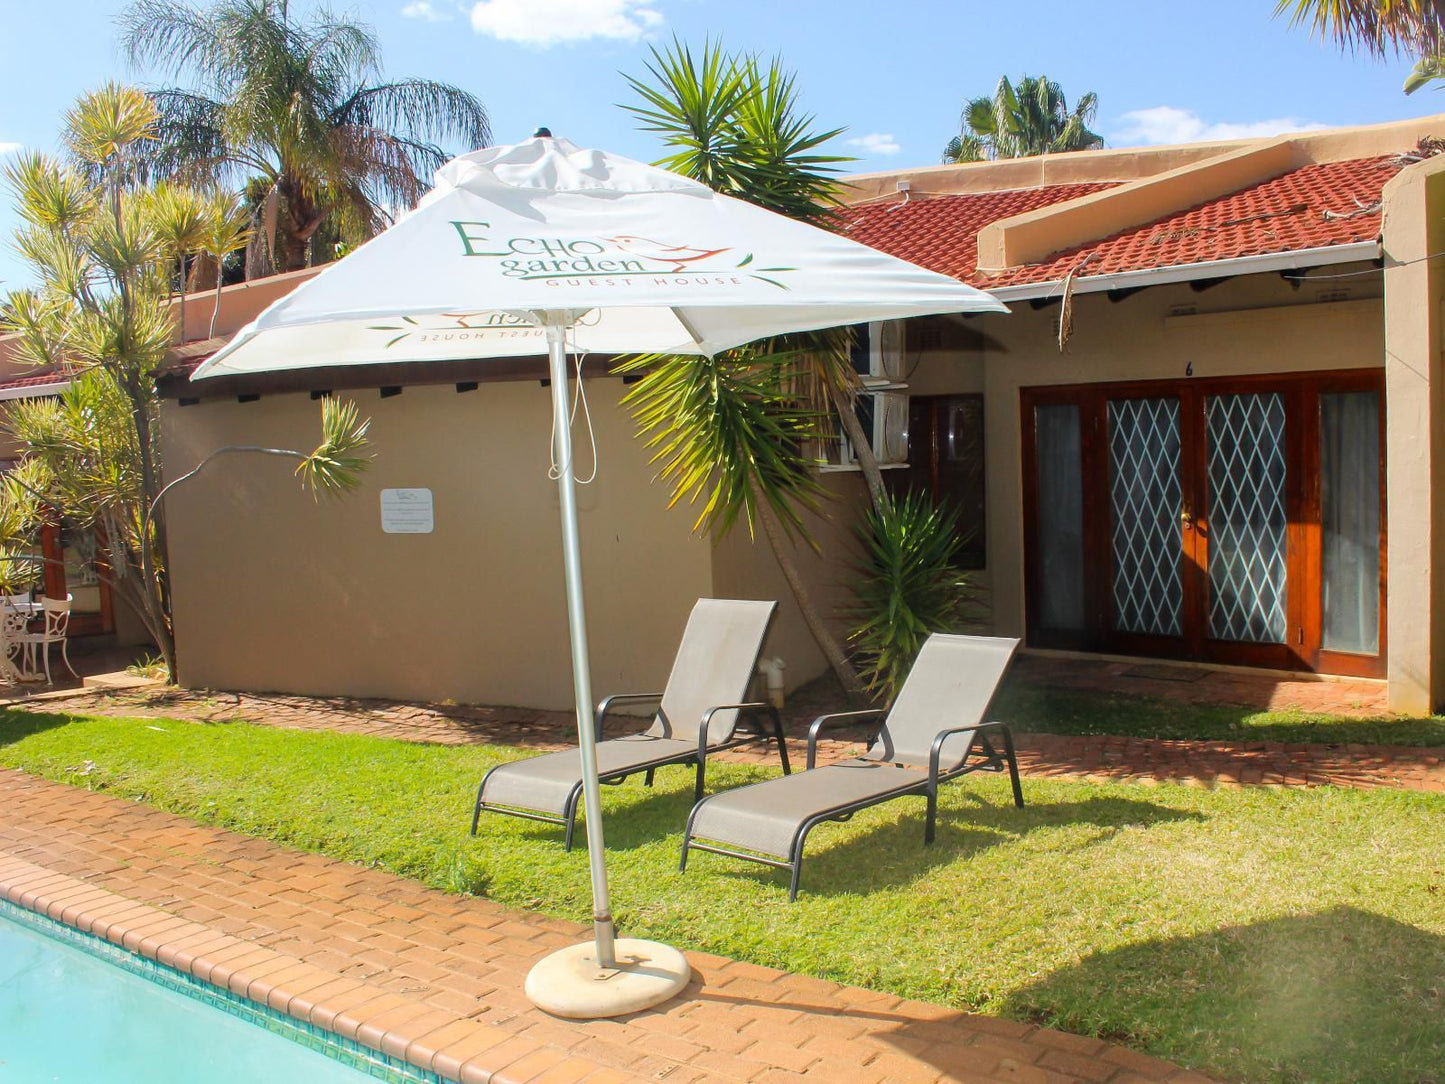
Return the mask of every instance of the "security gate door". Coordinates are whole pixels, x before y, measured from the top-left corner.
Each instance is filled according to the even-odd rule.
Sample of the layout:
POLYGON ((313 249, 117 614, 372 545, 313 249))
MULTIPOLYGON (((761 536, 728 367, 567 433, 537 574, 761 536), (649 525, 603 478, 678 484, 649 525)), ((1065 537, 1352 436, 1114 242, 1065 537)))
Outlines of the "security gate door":
POLYGON ((1380 376, 1377 370, 1280 377, 1029 388, 1022 392, 1025 483, 1026 597, 1031 644, 1365 675, 1383 673, 1383 465, 1380 376))

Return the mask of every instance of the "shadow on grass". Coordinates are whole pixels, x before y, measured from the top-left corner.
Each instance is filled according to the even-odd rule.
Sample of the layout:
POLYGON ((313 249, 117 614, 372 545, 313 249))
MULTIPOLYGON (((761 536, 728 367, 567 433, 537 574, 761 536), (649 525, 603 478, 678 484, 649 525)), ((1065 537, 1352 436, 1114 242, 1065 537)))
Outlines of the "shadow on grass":
MULTIPOLYGON (((804 855, 802 890, 804 895, 829 896, 862 893, 911 884, 924 878, 937 867, 1016 841, 1035 829, 1085 825, 1100 829, 1085 845, 1102 843, 1124 829, 1187 820, 1202 821, 1204 814, 1127 798, 1092 796, 1078 800, 1031 804, 1020 810, 1008 802, 991 803, 968 791, 962 796, 968 807, 961 809, 946 805, 940 808, 936 841, 931 845, 924 844, 924 798, 902 798, 882 807, 896 811, 898 817, 828 844, 832 825, 822 824, 809 835, 804 855)), ((754 881, 775 882, 782 891, 787 885, 788 872, 698 852, 689 862, 708 862, 707 869, 754 881)))
POLYGON ((1012 994, 1005 1003, 1005 1014, 1069 1031, 1128 1041, 1158 1055, 1243 1080, 1295 1082, 1438 1084, 1445 1081, 1445 937, 1356 908, 1342 907, 1314 915, 1288 916, 1182 938, 1152 941, 1091 956, 1012 994))
MULTIPOLYGON (((1150 942, 1091 956, 1075 967, 1056 972, 1006 998, 1001 1015, 1077 1034, 1092 1035, 1191 1068, 1254 1084, 1445 1084, 1445 938, 1378 915, 1343 906, 1317 915, 1284 917, 1183 938, 1150 942)), ((873 1039, 895 1045, 900 1053, 949 1076, 992 1073, 997 1061, 997 1049, 970 1045, 975 1036, 986 1040, 1003 1029, 989 1020, 958 1010, 934 1010, 922 1016, 870 1009, 866 1002, 844 1006, 784 996, 767 1003, 777 1010, 865 1023, 873 1039)), ((702 974, 684 997, 725 1005, 751 1002, 707 987, 702 974)))
POLYGON ((10 745, 42 732, 65 726, 73 723, 86 721, 86 716, 61 713, 37 713, 7 707, 0 710, 0 746, 10 745))

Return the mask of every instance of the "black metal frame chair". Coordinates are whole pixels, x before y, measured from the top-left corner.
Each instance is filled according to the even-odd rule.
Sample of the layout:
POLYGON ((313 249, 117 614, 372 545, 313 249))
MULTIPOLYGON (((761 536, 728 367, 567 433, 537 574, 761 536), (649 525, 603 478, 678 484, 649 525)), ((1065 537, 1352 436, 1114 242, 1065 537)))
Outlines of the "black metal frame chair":
MULTIPOLYGON (((1024 808, 1024 802, 1011 732, 1004 723, 991 722, 943 729, 934 739, 928 773, 916 781, 864 798, 842 803, 816 812, 803 822, 794 835, 788 860, 780 860, 695 840, 692 835, 697 806, 690 812, 685 832, 679 869, 685 872, 689 850, 698 850, 745 860, 790 871, 789 902, 794 901, 799 890, 804 849, 808 834, 821 823, 846 822, 857 812, 898 798, 917 795, 927 797, 924 844, 932 844, 936 837, 938 788, 942 784, 978 771, 1010 772, 1015 807, 1024 808), (981 748, 971 748, 963 763, 952 770, 939 771, 939 758, 946 738, 973 731, 981 748), (994 749, 985 732, 998 734, 1003 744, 1002 754, 994 749)), ((848 726, 864 722, 867 716, 879 726, 887 714, 882 709, 824 715, 816 719, 809 729, 806 769, 811 770, 816 766, 817 739, 822 730, 835 725, 848 726)))
MULTIPOLYGON (((705 788, 706 758, 708 754, 758 742, 776 742, 783 773, 791 774, 785 734, 779 714, 771 703, 760 701, 713 706, 704 713, 699 726, 697 748, 687 753, 640 759, 621 770, 601 775, 598 781, 604 785, 619 785, 634 774, 645 774, 645 785, 652 787, 656 770, 661 767, 694 765, 695 771, 694 803, 702 800, 705 788), (710 746, 707 741, 708 728, 715 713, 730 710, 738 711, 737 727, 749 726, 750 733, 710 746), (758 718, 758 712, 765 713, 772 723, 767 730, 758 718)), ((481 813, 490 812, 565 826, 564 848, 570 852, 574 842, 577 812, 582 794, 582 782, 577 782, 570 793, 562 816, 484 801, 488 776, 506 765, 498 765, 488 771, 478 788, 470 834, 476 836, 481 813)), ((612 694, 597 706, 597 735, 602 739, 607 716, 615 705, 661 702, 663 693, 612 694)))

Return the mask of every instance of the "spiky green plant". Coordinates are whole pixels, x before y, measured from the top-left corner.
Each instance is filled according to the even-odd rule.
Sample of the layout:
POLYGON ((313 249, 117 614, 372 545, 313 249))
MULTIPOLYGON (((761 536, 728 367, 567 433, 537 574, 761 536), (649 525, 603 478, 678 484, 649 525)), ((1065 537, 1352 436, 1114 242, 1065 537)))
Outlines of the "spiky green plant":
POLYGON ((892 700, 928 635, 940 631, 959 631, 967 621, 976 598, 967 574, 956 563, 962 543, 956 513, 917 490, 885 500, 882 510, 872 508, 855 532, 863 556, 856 567, 852 586, 856 599, 852 612, 854 624, 849 636, 870 692, 886 700, 892 700))
MULTIPOLYGON (((858 426, 850 404, 856 378, 847 362, 846 338, 834 335, 788 337, 730 352, 715 360, 649 358, 625 367, 643 377, 628 399, 674 491, 673 501, 704 499, 697 526, 724 532, 739 519, 762 528, 815 642, 850 696, 862 691, 839 640, 816 609, 788 545, 788 536, 807 538, 802 513, 815 508, 822 490, 804 462, 803 443, 820 435, 828 409, 838 409, 842 426, 858 426)), ((852 159, 818 152, 842 129, 814 132, 815 118, 801 109, 795 78, 775 59, 766 64, 751 55, 726 53, 719 44, 705 43, 699 55, 676 40, 666 49, 653 49, 647 78, 627 78, 639 101, 628 108, 642 129, 660 136, 668 153, 657 164, 780 214, 821 225, 830 220, 839 201, 835 177, 838 165, 852 159)))
POLYGON ((342 494, 359 487, 361 474, 370 466, 371 454, 359 454, 368 444, 369 419, 360 420, 356 401, 327 398, 322 399, 322 441, 315 450, 303 458, 294 472, 314 494, 342 494))

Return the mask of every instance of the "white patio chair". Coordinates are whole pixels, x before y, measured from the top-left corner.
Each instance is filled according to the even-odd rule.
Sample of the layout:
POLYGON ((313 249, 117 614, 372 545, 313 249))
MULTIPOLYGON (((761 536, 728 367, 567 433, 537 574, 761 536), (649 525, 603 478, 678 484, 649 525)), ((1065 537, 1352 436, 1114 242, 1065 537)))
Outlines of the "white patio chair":
POLYGON ((33 654, 37 648, 40 650, 47 684, 53 684, 50 668, 50 645, 59 643, 66 668, 72 676, 78 678, 78 674, 68 660, 68 626, 71 610, 71 596, 67 595, 66 599, 41 598, 44 626, 41 632, 22 632, 17 641, 24 646, 28 656, 27 667, 33 672, 35 668, 33 654))
MULTIPOLYGON (((24 679, 20 659, 26 648, 20 638, 26 633, 29 619, 28 612, 16 608, 12 603, 14 596, 0 597, 0 681, 9 684, 17 684, 24 679)), ((24 596, 25 602, 29 601, 28 596, 24 596)))

